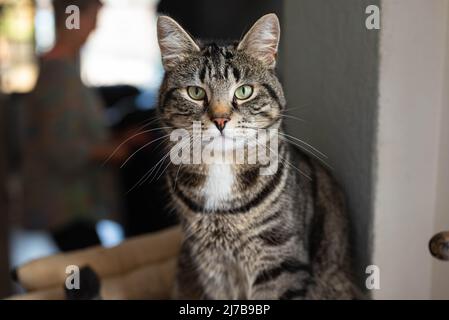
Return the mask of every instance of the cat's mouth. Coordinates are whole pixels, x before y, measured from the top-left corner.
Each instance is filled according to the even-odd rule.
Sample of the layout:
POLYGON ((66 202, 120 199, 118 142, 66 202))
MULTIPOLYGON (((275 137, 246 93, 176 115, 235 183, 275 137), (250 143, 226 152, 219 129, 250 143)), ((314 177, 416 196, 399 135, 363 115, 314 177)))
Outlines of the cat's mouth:
POLYGON ((211 139, 213 138, 225 140, 232 139, 248 139, 255 135, 256 131, 248 128, 226 128, 225 130, 221 131, 217 130, 213 128, 202 132, 202 134, 203 138, 207 139, 211 139))
POLYGON ((219 134, 211 136, 206 136, 202 137, 202 141, 205 142, 211 142, 212 140, 216 140, 221 142, 224 141, 229 141, 238 139, 242 139, 245 137, 239 137, 233 136, 226 134, 219 134))
POLYGON ((225 151, 235 150, 242 149, 247 145, 251 143, 251 140, 244 136, 239 136, 224 133, 211 136, 204 136, 201 141, 201 144, 204 149, 209 149, 225 151))

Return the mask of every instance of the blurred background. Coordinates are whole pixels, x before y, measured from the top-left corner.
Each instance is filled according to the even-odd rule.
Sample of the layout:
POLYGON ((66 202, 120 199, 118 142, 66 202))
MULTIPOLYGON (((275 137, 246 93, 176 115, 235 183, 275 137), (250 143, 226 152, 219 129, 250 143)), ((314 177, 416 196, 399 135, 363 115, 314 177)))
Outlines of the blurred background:
POLYGON ((0 0, 0 78, 2 187, 1 202, 0 297, 22 290, 10 282, 9 270, 30 260, 59 252, 79 249, 97 244, 114 247, 126 238, 163 229, 177 223, 176 217, 167 207, 167 195, 159 179, 141 179, 156 165, 157 177, 163 168, 159 161, 164 154, 160 143, 149 144, 161 138, 155 117, 158 90, 163 74, 155 28, 158 12, 168 14, 177 19, 195 36, 205 39, 239 39, 242 33, 260 16, 267 12, 280 12, 280 5, 271 0, 256 6, 254 0, 240 5, 238 1, 211 3, 207 1, 109 0, 100 1, 92 0, 0 0), (81 17, 81 32, 67 31, 64 24, 67 16, 64 9, 71 4, 79 6, 81 17), (126 140, 145 130, 133 139, 126 140), (126 160, 126 166, 120 167, 126 160))
MULTIPOLYGON (((145 184, 131 193, 127 193, 159 159, 162 150, 149 147, 134 156, 122 170, 113 156, 103 168, 103 162, 144 123, 151 132, 158 86, 162 77, 162 70, 155 32, 157 1, 103 1, 54 1, 61 6, 79 5, 81 12, 81 31, 74 35, 63 32, 57 19, 62 15, 50 0, 37 1, 29 0, 1 0, 0 5, 0 82, 2 178, 1 233, 2 238, 0 296, 4 296, 20 288, 10 286, 8 270, 29 260, 61 251, 73 250, 100 243, 106 246, 116 245, 127 237, 161 229, 176 223, 175 217, 166 213, 164 197, 159 181, 145 184), (54 167, 55 173, 50 173, 45 163, 54 167), (95 189, 108 189, 97 193, 95 189)), ((127 144, 127 151, 119 161, 123 162, 136 148, 157 138, 158 129, 152 134, 139 135, 134 145, 127 144)))
POLYGON ((274 12, 280 17, 282 32, 277 70, 286 93, 290 118, 286 122, 288 133, 314 146, 327 155, 326 161, 346 191, 351 219, 352 261, 361 287, 365 287, 366 267, 373 263, 381 269, 381 289, 371 292, 375 298, 449 298, 449 265, 430 256, 426 245, 434 233, 449 229, 449 200, 446 195, 449 187, 449 131, 449 0, 188 0, 54 0, 62 5, 78 4, 81 11, 81 32, 68 32, 61 27, 61 17, 68 16, 50 0, 0 0, 0 298, 21 290, 11 282, 9 269, 35 258, 95 244, 114 246, 128 237, 163 229, 178 222, 167 206, 166 193, 157 179, 145 179, 150 168, 163 169, 159 161, 163 155, 155 111, 158 87, 163 76, 155 30, 157 14, 171 15, 196 38, 236 40, 263 14, 274 12), (366 28, 367 6, 380 7, 381 30, 366 28))

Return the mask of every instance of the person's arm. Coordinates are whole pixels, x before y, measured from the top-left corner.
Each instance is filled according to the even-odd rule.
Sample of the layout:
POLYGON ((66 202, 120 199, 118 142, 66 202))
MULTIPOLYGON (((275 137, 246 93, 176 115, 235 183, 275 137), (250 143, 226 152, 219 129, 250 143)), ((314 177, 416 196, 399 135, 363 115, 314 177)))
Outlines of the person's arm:
POLYGON ((42 107, 40 111, 39 121, 36 125, 40 148, 42 154, 55 170, 70 171, 84 170, 85 166, 93 162, 98 163, 102 163, 109 158, 109 162, 115 164, 123 162, 126 158, 128 151, 126 144, 119 147, 119 142, 106 140, 102 141, 92 141, 89 135, 85 135, 85 124, 83 123, 88 115, 84 114, 86 109, 82 107, 84 103, 89 103, 80 92, 79 82, 74 79, 60 77, 60 83, 55 83, 55 80, 51 80, 40 98, 42 107))

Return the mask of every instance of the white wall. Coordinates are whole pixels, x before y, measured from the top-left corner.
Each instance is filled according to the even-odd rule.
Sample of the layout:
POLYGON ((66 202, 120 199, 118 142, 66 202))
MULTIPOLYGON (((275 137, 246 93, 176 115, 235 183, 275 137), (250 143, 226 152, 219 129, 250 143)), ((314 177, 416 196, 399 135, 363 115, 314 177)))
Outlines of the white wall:
POLYGON ((439 297, 449 298, 449 264, 436 264, 428 250, 428 241, 436 231, 449 229, 447 218, 449 211, 447 195, 448 185, 447 173, 448 149, 448 97, 443 94, 448 91, 447 64, 447 31, 449 27, 449 5, 447 0, 383 0, 382 7, 380 82, 378 144, 378 159, 374 232, 374 263, 379 265, 381 273, 381 290, 375 292, 374 298, 394 299, 401 298, 409 299, 439 297), (447 148, 440 154, 440 148, 447 148), (447 224, 442 223, 444 215, 447 224), (436 220, 442 222, 436 227, 436 220), (443 180, 443 170, 446 175, 443 180))
MULTIPOLYGON (((440 124, 439 149, 437 182, 436 213, 434 225, 434 231, 437 232, 445 230, 449 230, 449 199, 448 195, 449 191, 449 1, 447 1, 446 8, 446 58, 444 70, 445 74, 445 80, 443 88, 442 106, 440 113, 440 124)), ((449 299, 449 263, 434 259, 432 271, 432 298, 449 299)))

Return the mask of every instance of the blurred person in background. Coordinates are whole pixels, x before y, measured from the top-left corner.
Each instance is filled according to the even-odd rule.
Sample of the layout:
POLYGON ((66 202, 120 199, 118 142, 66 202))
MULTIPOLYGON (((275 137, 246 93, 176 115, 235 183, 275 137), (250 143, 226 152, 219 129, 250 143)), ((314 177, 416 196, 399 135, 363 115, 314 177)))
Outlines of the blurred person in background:
POLYGON ((43 229, 49 231, 59 248, 64 251, 79 249, 100 243, 96 228, 96 222, 101 219, 113 219, 120 209, 117 200, 113 171, 101 164, 110 157, 108 164, 121 164, 128 155, 126 144, 117 149, 121 141, 110 137, 104 118, 104 107, 94 91, 86 87, 81 81, 79 67, 79 56, 80 50, 96 26, 97 15, 102 6, 99 0, 53 0, 56 29, 56 40, 54 48, 40 58, 40 73, 36 86, 27 101, 24 159, 24 177, 25 211, 24 226, 33 229, 43 229), (66 7, 75 4, 80 10, 80 29, 66 29, 66 7))

